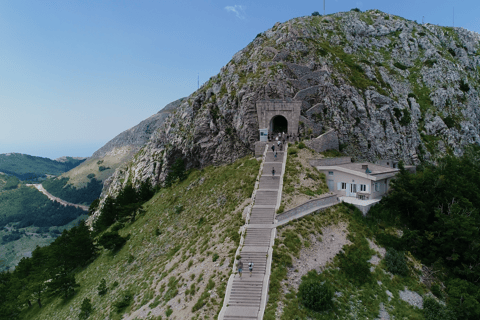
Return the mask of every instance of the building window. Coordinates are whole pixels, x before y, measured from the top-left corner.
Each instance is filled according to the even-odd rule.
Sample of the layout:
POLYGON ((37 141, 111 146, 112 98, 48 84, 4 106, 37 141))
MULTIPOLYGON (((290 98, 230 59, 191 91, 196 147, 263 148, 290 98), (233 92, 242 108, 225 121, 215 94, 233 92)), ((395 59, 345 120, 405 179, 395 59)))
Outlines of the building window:
POLYGON ((329 176, 333 176, 334 174, 334 172, 333 171, 329 171, 328 174, 329 176))
POLYGON ((342 182, 341 185, 341 190, 346 190, 347 186, 345 185, 348 185, 344 182, 342 182))
POLYGON ((360 184, 360 191, 363 192, 361 191, 366 192, 366 185, 364 184, 360 184))
POLYGON ((357 191, 356 184, 351 184, 351 188, 350 192, 352 193, 356 193, 357 191))
POLYGON ((380 192, 380 183, 379 182, 375 182, 375 192, 380 192))

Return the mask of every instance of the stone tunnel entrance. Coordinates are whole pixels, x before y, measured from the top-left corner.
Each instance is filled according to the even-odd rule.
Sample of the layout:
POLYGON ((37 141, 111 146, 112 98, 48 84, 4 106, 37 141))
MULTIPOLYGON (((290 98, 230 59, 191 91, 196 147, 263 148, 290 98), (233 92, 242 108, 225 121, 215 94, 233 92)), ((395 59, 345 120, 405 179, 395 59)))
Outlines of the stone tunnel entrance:
POLYGON ((283 133, 288 133, 288 123, 287 119, 284 116, 278 115, 271 119, 270 128, 270 132, 273 133, 273 134, 282 132, 283 133))

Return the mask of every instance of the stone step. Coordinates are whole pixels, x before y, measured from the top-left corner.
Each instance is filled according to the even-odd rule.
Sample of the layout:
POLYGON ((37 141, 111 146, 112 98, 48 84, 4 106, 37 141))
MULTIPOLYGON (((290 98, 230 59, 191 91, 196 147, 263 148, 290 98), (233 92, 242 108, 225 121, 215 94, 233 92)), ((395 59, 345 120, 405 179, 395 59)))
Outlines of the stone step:
POLYGON ((271 218, 251 218, 250 221, 250 223, 261 224, 274 224, 274 220, 273 222, 271 218))
POLYGON ((229 306, 226 311, 223 319, 228 320, 252 319, 258 319, 258 315, 259 309, 258 307, 241 307, 229 306))
POLYGON ((276 205, 277 200, 278 192, 274 191, 257 191, 255 199, 255 205, 276 205))
MULTIPOLYGON (((280 176, 282 172, 282 163, 280 162, 278 163, 265 163, 264 166, 262 173, 262 177, 264 175, 272 175, 272 169, 275 169, 275 175, 272 177, 280 177, 280 176)), ((272 180, 274 180, 273 178, 272 180)))
POLYGON ((280 177, 281 176, 277 175, 272 178, 271 173, 271 169, 270 171, 270 176, 266 175, 262 175, 260 178, 259 189, 278 189, 280 186, 280 177))
POLYGON ((283 150, 282 152, 277 152, 277 156, 276 160, 273 153, 270 148, 270 152, 268 152, 265 159, 265 163, 272 162, 279 162, 279 163, 283 162, 284 156, 283 150))

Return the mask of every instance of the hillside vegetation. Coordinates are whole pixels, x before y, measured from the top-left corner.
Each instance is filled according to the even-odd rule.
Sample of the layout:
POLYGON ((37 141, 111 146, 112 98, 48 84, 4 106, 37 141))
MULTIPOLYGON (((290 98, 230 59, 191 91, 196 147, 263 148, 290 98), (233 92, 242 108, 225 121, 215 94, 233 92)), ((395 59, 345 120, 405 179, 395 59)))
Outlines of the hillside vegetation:
POLYGON ((64 177, 60 178, 49 179, 42 182, 42 186, 50 193, 55 196, 65 201, 76 204, 80 204, 89 205, 96 199, 100 196, 103 186, 102 182, 97 180, 93 178, 82 188, 77 188, 69 183, 69 178, 64 177))
MULTIPOLYGON (((42 309, 34 300, 38 292, 30 286, 11 293, 7 299, 0 299, 0 306, 9 312, 0 312, 0 319, 10 319, 17 307, 21 308, 20 319, 59 319, 76 318, 85 299, 94 307, 89 319, 120 319, 125 314, 130 318, 164 318, 168 315, 173 318, 212 318, 219 312, 235 252, 240 240, 239 227, 244 224, 243 210, 249 204, 259 169, 259 163, 256 159, 247 157, 225 166, 205 168, 176 176, 185 178, 181 182, 173 180, 171 187, 160 189, 141 209, 128 215, 117 216, 113 225, 106 230, 97 234, 94 242, 100 249, 93 261, 85 261, 85 267, 80 266, 65 269, 73 289, 56 291, 47 283, 42 295, 42 309), (111 247, 105 236, 118 233, 119 237, 125 238, 111 247), (98 288, 105 279, 105 290, 100 296, 98 288), (72 275, 79 286, 73 285, 72 275), (32 306, 27 305, 30 296, 32 306)), ((16 271, 4 277, 2 292, 10 290, 20 281, 30 281, 28 277, 46 279, 51 278, 51 273, 42 271, 39 275, 34 270, 25 278, 24 274, 16 271)), ((27 260, 37 264, 35 251, 33 257, 27 260)), ((114 242, 120 238, 113 236, 114 242)))
POLYGON ((78 159, 70 157, 66 157, 60 161, 52 160, 48 158, 37 157, 18 153, 10 153, 8 154, 0 154, 0 172, 15 176, 22 180, 30 180, 47 175, 59 175, 66 172, 82 163, 86 159, 78 159))
POLYGON ((32 251, 39 245, 43 246, 50 243, 65 229, 71 227, 74 222, 82 218, 86 218, 85 211, 71 207, 65 207, 56 202, 53 202, 35 188, 30 187, 21 186, 12 190, 0 192, 0 271, 7 270, 16 266, 22 257, 26 256, 30 256, 32 251))

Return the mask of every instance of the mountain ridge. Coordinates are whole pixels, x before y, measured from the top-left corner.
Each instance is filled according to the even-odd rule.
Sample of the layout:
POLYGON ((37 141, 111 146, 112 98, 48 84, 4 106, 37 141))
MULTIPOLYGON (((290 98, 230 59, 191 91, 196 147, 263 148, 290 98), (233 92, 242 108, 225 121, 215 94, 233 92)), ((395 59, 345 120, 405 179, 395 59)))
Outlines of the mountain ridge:
POLYGON ((423 25, 377 10, 364 12, 349 11, 323 16, 294 18, 284 23, 276 23, 273 28, 261 33, 243 49, 236 53, 220 72, 183 101, 129 164, 116 171, 105 187, 103 196, 115 194, 127 184, 132 183, 136 185, 148 180, 155 185, 162 185, 174 162, 181 157, 187 168, 200 168, 210 164, 219 165, 252 153, 254 144, 258 139, 258 126, 256 101, 267 99, 302 101, 299 135, 317 135, 330 127, 337 132, 342 151, 355 159, 373 161, 384 158, 402 160, 409 165, 432 161, 447 154, 462 155, 464 147, 472 143, 480 144, 479 106, 480 35, 461 28, 440 27, 428 24, 423 25))

